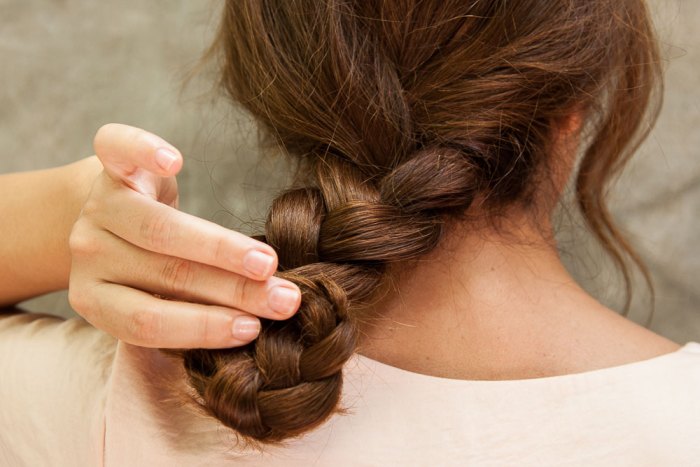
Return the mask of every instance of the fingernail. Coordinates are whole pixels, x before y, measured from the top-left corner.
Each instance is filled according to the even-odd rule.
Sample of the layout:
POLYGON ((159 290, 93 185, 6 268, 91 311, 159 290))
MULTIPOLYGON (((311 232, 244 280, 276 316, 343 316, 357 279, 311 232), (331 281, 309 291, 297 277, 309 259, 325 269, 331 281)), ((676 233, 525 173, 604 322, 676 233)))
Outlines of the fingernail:
POLYGON ((260 320, 250 317, 242 316, 234 319, 232 331, 234 338, 246 341, 251 340, 258 336, 260 329, 260 320))
POLYGON ((168 171, 173 165, 177 161, 178 157, 172 150, 165 148, 159 148, 155 153, 155 158, 158 165, 164 170, 168 171))
POLYGON ((296 290, 281 286, 275 286, 270 291, 268 295, 268 304, 273 311, 284 315, 288 315, 294 312, 297 308, 300 301, 300 293, 296 290))
POLYGON ((262 252, 253 249, 246 254, 243 260, 243 267, 250 273, 257 276, 265 277, 272 273, 272 269, 274 260, 271 256, 262 252))

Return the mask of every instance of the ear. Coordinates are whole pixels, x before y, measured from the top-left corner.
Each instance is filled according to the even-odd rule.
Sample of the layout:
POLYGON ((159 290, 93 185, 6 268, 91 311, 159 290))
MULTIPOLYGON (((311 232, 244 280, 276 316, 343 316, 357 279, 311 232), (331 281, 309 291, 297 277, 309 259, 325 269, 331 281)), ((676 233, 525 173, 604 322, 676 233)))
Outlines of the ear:
POLYGON ((549 166, 552 171, 551 176, 557 198, 561 196, 574 169, 580 147, 582 129, 585 123, 585 113, 580 109, 577 108, 560 119, 554 121, 552 126, 553 142, 549 156, 551 158, 549 166))
POLYGON ((574 137, 578 140, 583 124, 584 120, 583 111, 579 109, 576 109, 562 120, 561 125, 559 131, 563 133, 568 137, 574 137))

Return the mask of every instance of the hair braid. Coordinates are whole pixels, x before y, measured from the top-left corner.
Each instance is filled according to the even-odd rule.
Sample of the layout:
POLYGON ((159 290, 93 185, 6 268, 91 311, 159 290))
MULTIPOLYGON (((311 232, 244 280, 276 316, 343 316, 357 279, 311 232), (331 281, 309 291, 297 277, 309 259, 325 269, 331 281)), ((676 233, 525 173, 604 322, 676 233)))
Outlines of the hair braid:
POLYGON ((641 0, 568 1, 543 3, 536 0, 473 2, 458 0, 395 1, 347 0, 229 0, 215 48, 223 60, 222 85, 233 99, 244 106, 289 154, 302 158, 307 180, 273 200, 263 238, 278 251, 281 276, 299 285, 303 301, 297 315, 286 321, 265 321, 257 341, 238 349, 183 351, 185 366, 203 407, 225 424, 248 438, 270 442, 301 434, 323 422, 337 408, 342 388, 342 367, 358 345, 358 313, 385 279, 388 264, 420 257, 437 246, 446 218, 464 213, 479 193, 486 208, 500 208, 516 202, 525 203, 547 173, 552 123, 571 115, 573 108, 602 113, 583 166, 593 168, 579 180, 579 199, 584 201, 584 214, 604 240, 616 232, 600 207, 606 181, 625 158, 625 146, 635 140, 654 82, 656 52, 649 23, 641 0))
POLYGON ((337 408, 341 392, 343 365, 354 352, 357 342, 357 323, 353 311, 366 303, 380 282, 387 263, 416 258, 431 250, 438 242, 441 231, 441 214, 446 209, 468 206, 475 192, 474 168, 462 152, 436 149, 422 150, 388 173, 376 184, 361 181, 357 168, 338 157, 321 157, 322 168, 316 168, 316 186, 288 190, 274 200, 266 224, 266 241, 279 252, 280 276, 297 284, 302 292, 302 304, 296 316, 286 321, 265 320, 260 336, 245 348, 216 351, 195 350, 186 353, 186 367, 206 407, 226 424, 242 434, 258 440, 273 441, 298 434, 319 424, 337 408))

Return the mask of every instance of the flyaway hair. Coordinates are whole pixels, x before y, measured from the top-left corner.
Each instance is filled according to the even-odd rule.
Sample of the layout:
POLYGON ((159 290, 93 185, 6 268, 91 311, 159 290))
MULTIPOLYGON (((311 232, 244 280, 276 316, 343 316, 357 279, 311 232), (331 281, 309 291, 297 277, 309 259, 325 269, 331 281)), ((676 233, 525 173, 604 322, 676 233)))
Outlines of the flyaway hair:
POLYGON ((339 409, 344 365, 358 343, 358 312, 385 283, 388 266, 420 258, 438 245, 448 220, 462 217, 478 197, 481 208, 496 215, 502 208, 517 204, 527 207, 546 183, 552 162, 553 127, 577 109, 584 111, 590 129, 575 185, 577 200, 591 229, 620 265, 635 255, 614 226, 605 204, 605 190, 647 133, 657 111, 652 98, 660 83, 658 50, 647 7, 640 0, 228 0, 213 50, 221 66, 221 85, 233 101, 244 107, 279 146, 301 163, 303 179, 273 201, 262 238, 277 250, 281 276, 298 284, 302 292, 301 310, 289 321, 264 320, 260 337, 247 346, 227 350, 182 350, 185 368, 205 410, 246 439, 269 443, 297 436, 318 426, 339 409))

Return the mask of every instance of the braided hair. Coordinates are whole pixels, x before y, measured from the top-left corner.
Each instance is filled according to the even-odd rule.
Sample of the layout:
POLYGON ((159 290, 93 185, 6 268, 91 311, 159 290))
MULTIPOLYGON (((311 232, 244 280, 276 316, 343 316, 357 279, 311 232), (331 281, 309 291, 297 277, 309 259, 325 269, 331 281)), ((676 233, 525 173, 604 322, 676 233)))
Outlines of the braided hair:
POLYGON ((272 203, 262 239, 274 247, 279 256, 280 276, 299 285, 303 299, 298 314, 286 321, 264 320, 259 338, 244 347, 218 350, 191 349, 181 354, 191 383, 206 410, 245 438, 266 442, 280 441, 315 428, 339 408, 343 365, 358 347, 358 311, 368 304, 387 277, 388 266, 420 258, 438 245, 447 220, 464 215, 479 195, 484 207, 496 209, 512 203, 527 204, 546 181, 553 122, 568 115, 575 106, 594 116, 594 130, 578 181, 578 199, 596 233, 612 251, 618 235, 601 202, 605 183, 635 146, 654 85, 658 59, 649 18, 642 0, 536 0, 472 2, 457 0, 229 0, 214 49, 222 60, 222 86, 236 102, 244 106, 287 153, 300 159, 305 176, 296 187, 283 192, 272 203))

